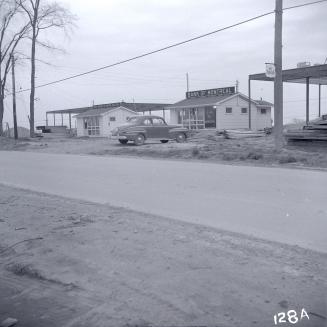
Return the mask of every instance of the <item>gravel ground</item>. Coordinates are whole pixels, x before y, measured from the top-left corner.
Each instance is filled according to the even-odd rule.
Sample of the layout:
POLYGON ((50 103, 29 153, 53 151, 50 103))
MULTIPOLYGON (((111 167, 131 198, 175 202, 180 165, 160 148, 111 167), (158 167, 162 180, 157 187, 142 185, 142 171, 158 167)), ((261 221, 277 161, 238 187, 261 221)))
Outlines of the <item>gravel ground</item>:
POLYGON ((225 140, 222 136, 216 135, 216 131, 202 131, 195 134, 185 144, 179 144, 172 141, 166 144, 162 144, 158 142, 147 141, 145 145, 137 147, 132 144, 122 145, 115 141, 110 140, 106 138, 67 138, 45 137, 41 139, 21 139, 16 142, 11 139, 0 138, 0 150, 12 150, 57 153, 83 154, 94 155, 122 155, 144 157, 173 158, 180 159, 210 161, 222 163, 249 165, 281 166, 296 167, 321 168, 327 168, 327 146, 326 142, 297 142, 285 145, 281 151, 277 152, 274 148, 273 136, 269 135, 264 137, 241 139, 237 140, 233 139, 225 140))
POLYGON ((299 314, 303 307, 309 314, 310 320, 304 317, 299 326, 326 326, 327 309, 326 304, 327 255, 297 247, 246 237, 241 235, 185 223, 115 207, 68 199, 6 187, 0 185, 0 322, 9 316, 19 319, 20 325, 25 327, 52 326, 197 326, 273 326, 273 316, 279 312, 295 309, 299 314))

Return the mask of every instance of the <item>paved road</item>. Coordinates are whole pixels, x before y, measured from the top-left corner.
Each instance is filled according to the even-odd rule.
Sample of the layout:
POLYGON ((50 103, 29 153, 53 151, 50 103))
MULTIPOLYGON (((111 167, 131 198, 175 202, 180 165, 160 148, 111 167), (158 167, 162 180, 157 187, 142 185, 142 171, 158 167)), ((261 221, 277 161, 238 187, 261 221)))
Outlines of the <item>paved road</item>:
POLYGON ((327 225, 327 172, 317 171, 256 167, 231 166, 206 163, 114 157, 103 157, 3 151, 0 155, 0 183, 63 196, 116 205, 195 223, 247 234, 270 240, 293 244, 327 253, 327 239, 326 235, 327 225))

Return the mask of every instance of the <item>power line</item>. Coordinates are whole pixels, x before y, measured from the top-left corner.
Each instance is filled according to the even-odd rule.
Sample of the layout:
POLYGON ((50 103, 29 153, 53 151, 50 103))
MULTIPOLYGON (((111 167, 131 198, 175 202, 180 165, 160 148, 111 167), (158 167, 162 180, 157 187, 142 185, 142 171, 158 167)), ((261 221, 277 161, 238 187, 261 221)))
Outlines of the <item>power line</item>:
MULTIPOLYGON (((296 100, 288 100, 284 101, 284 103, 299 102, 304 102, 307 100, 303 99, 301 99, 296 100)), ((313 101, 317 101, 320 99, 318 98, 311 98, 308 100, 313 101)), ((327 97, 321 97, 321 100, 323 100, 327 99, 327 97)))
POLYGON ((299 5, 292 6, 283 8, 284 12, 286 10, 297 8, 306 6, 315 4, 319 3, 326 2, 327 0, 316 0, 318 1, 309 2, 311 3, 306 3, 299 5))
MULTIPOLYGON (((36 86, 36 88, 40 88, 46 86, 52 85, 58 83, 72 79, 86 75, 99 71, 126 63, 132 61, 166 50, 200 39, 217 33, 238 26, 255 20, 269 15, 274 13, 274 10, 269 12, 265 13, 237 23, 218 29, 214 31, 197 36, 168 46, 149 52, 140 55, 124 60, 119 61, 115 63, 84 72, 79 74, 77 74, 64 78, 36 86)), ((25 92, 31 89, 23 89, 18 92, 25 92)))
MULTIPOLYGON (((55 84, 72 79, 83 76, 106 69, 139 59, 150 55, 170 49, 193 41, 215 34, 219 32, 239 26, 272 14, 276 11, 270 11, 265 13, 264 13, 242 21, 204 34, 179 42, 163 47, 159 49, 148 52, 128 59, 122 60, 112 64, 104 66, 91 70, 82 73, 76 74, 57 80, 39 85, 34 88, 39 88, 55 84)), ((319 0, 312 2, 294 6, 283 8, 283 10, 287 10, 302 7, 319 3, 326 2, 327 0, 319 0)), ((29 89, 24 89, 17 92, 19 93, 31 90, 29 89)))

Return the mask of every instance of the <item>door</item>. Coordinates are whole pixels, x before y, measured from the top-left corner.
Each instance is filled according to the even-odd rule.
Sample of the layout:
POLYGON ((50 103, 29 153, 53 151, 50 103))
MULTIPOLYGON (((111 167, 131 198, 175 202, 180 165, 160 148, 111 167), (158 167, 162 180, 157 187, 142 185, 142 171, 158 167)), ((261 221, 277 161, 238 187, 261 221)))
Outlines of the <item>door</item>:
POLYGON ((151 130, 153 130, 152 119, 150 118, 145 118, 142 123, 142 127, 145 129, 146 133, 146 138, 152 138, 153 131, 151 130))
POLYGON ((206 106, 205 109, 205 128, 216 128, 216 109, 214 107, 210 106, 206 106))
POLYGON ((152 118, 152 127, 151 132, 152 138, 164 139, 168 139, 168 127, 164 120, 162 118, 158 117, 154 118, 152 118))

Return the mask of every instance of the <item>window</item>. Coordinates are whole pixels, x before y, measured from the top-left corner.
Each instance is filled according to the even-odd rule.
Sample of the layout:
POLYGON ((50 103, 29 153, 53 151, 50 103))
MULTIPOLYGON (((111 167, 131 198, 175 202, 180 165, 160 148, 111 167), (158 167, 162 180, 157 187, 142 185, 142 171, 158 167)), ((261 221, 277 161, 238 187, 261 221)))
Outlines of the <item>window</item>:
POLYGON ((151 119, 145 119, 143 122, 144 125, 152 125, 151 119))
POLYGON ((83 121, 84 129, 87 129, 87 120, 85 117, 83 121))
POLYGON ((181 124, 185 127, 189 129, 201 129, 205 128, 205 110, 202 106, 202 108, 179 109, 177 112, 178 114, 178 124, 181 124))
POLYGON ((260 109, 261 114, 266 114, 267 113, 267 109, 260 109))
POLYGON ((241 108, 241 113, 243 114, 247 114, 247 108, 241 108))
POLYGON ((159 118, 153 118, 152 121, 153 125, 165 125, 165 123, 163 119, 159 118))
POLYGON ((116 121, 116 117, 113 116, 109 118, 110 122, 115 122, 116 121))
POLYGON ((228 114, 232 114, 232 108, 230 107, 226 107, 226 109, 225 113, 228 114))
POLYGON ((87 126, 88 134, 89 136, 100 135, 99 118, 98 116, 94 117, 88 117, 86 120, 86 125, 84 126, 87 126))

